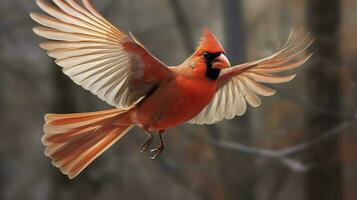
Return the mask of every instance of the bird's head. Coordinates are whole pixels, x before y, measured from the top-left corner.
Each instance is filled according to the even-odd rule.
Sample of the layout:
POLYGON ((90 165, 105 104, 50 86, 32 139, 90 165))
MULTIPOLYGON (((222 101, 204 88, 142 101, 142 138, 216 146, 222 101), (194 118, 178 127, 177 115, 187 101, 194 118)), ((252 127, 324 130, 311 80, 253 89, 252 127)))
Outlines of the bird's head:
POLYGON ((222 69, 230 67, 230 63, 225 54, 225 52, 221 44, 211 32, 208 28, 203 28, 203 36, 196 50, 191 57, 190 65, 196 73, 204 73, 205 77, 213 80, 217 79, 222 69))

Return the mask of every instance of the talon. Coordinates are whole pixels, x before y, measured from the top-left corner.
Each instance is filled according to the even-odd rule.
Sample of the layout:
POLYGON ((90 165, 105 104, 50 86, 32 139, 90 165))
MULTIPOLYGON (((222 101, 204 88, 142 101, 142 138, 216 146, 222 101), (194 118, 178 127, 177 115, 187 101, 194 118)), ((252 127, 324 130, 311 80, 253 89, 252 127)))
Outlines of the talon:
POLYGON ((154 149, 149 150, 153 153, 154 153, 154 155, 150 157, 152 158, 150 159, 155 159, 156 158, 163 152, 164 148, 164 146, 160 146, 154 149))
POLYGON ((151 157, 152 160, 158 157, 163 151, 165 146, 164 142, 162 138, 162 135, 163 131, 158 131, 157 133, 159 137, 160 141, 160 145, 157 148, 151 149, 151 152, 155 154, 152 156, 151 157))
POLYGON ((143 143, 139 146, 140 152, 143 152, 147 150, 150 145, 151 145, 153 141, 153 137, 150 133, 146 133, 148 136, 143 143))

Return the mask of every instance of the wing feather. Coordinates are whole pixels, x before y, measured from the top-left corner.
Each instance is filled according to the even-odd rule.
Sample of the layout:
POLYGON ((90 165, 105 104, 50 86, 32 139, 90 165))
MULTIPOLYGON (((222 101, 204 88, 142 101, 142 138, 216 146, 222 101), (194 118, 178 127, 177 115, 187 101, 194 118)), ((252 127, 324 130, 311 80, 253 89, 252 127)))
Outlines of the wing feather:
POLYGON ((53 4, 47 2, 43 0, 36 0, 37 5, 47 14, 31 13, 30 17, 41 25, 32 29, 36 34, 49 40, 40 44, 40 47, 46 50, 48 55, 55 59, 55 63, 63 68, 63 72, 71 78, 76 83, 80 85, 108 103, 119 108, 127 108, 131 106, 147 95, 151 88, 172 73, 164 64, 153 56, 141 43, 137 43, 135 39, 116 28, 99 13, 90 0, 82 0, 82 4, 76 0, 52 0, 53 4))
POLYGON ((308 35, 303 37, 300 34, 296 35, 291 34, 288 40, 277 53, 259 60, 239 65, 222 70, 219 78, 217 91, 212 100, 212 102, 195 117, 189 121, 189 123, 200 124, 209 124, 226 119, 230 119, 237 115, 239 116, 244 114, 247 109, 247 103, 253 107, 257 107, 261 105, 261 100, 259 96, 272 96, 276 91, 262 84, 263 83, 283 83, 288 82, 295 78, 296 74, 287 75, 277 74, 276 73, 288 71, 299 67, 309 60, 312 54, 304 54, 305 50, 311 45, 312 41, 308 35), (218 99, 222 99, 224 101, 219 101, 218 99), (221 102, 218 104, 215 102, 221 102))

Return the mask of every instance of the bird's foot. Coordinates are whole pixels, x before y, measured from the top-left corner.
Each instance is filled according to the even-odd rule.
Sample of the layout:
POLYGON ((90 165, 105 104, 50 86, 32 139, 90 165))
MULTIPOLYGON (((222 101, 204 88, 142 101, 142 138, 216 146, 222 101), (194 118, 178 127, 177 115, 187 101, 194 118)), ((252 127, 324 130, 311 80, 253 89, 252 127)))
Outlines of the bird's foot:
POLYGON ((151 157, 151 159, 154 159, 158 157, 163 151, 165 146, 162 144, 157 147, 158 148, 151 149, 151 151, 153 154, 151 157))
POLYGON ((149 133, 147 133, 148 136, 147 137, 143 143, 139 146, 140 151, 142 152, 146 151, 148 147, 152 144, 153 140, 153 136, 149 133))
POLYGON ((160 140, 160 144, 157 148, 151 149, 151 153, 153 153, 153 155, 151 157, 152 160, 156 158, 163 152, 165 145, 164 140, 163 142, 162 133, 165 131, 163 130, 159 131, 158 130, 157 135, 158 135, 160 140))

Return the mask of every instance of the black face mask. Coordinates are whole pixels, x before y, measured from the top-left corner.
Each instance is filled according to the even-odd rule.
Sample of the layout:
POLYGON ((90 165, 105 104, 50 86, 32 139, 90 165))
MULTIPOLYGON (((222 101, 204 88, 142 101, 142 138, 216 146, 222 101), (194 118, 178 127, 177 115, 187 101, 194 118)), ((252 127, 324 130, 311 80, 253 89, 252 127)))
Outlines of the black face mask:
POLYGON ((214 53, 214 54, 206 52, 206 53, 203 54, 207 68, 206 73, 206 77, 212 80, 217 80, 219 76, 221 70, 219 69, 213 68, 213 66, 212 65, 214 60, 222 54, 223 53, 214 53))

